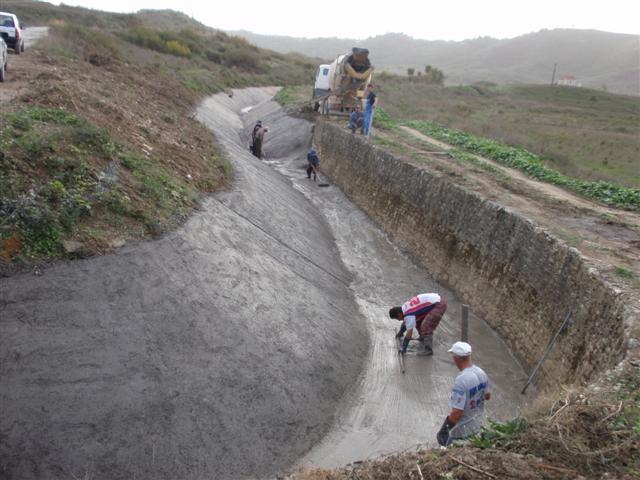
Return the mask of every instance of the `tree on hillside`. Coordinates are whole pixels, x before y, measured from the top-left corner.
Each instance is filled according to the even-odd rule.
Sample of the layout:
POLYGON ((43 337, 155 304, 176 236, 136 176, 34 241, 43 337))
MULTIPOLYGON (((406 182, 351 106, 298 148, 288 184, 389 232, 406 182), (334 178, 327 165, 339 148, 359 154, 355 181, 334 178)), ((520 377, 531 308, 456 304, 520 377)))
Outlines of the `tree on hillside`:
POLYGON ((413 68, 408 68, 407 71, 407 75, 409 76, 413 76, 415 72, 415 69, 413 68))

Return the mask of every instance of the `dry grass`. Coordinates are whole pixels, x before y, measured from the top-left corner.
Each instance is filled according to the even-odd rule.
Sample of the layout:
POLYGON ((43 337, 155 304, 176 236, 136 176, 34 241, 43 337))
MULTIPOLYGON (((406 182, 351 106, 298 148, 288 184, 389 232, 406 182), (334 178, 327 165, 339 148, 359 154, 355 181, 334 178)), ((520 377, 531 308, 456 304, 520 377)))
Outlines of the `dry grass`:
POLYGON ((502 433, 490 428, 469 443, 446 449, 425 450, 388 456, 381 459, 357 463, 338 469, 314 469, 297 471, 290 476, 290 480, 396 480, 404 479, 425 480, 463 479, 467 480, 508 479, 549 479, 608 478, 627 479, 640 478, 640 368, 628 367, 626 371, 617 376, 604 379, 601 385, 580 389, 567 389, 560 394, 541 400, 527 416, 526 423, 510 432, 502 433))
POLYGON ((635 188, 640 187, 640 170, 637 165, 640 151, 640 98, 586 89, 538 86, 499 87, 489 84, 460 87, 439 87, 409 81, 405 78, 384 74, 376 79, 381 105, 392 115, 400 119, 431 120, 448 127, 490 138, 510 145, 522 147, 539 155, 552 167, 569 176, 590 180, 604 180, 635 188))

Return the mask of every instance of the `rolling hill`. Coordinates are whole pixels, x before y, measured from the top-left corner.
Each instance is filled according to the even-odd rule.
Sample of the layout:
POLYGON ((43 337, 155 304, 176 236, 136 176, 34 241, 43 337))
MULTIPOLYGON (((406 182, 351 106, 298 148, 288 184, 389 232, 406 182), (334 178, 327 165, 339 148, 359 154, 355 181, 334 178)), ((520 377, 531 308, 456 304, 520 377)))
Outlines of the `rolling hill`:
POLYGON ((329 59, 355 45, 365 46, 371 50, 373 63, 381 69, 395 73, 405 73, 408 67, 413 67, 420 72, 428 63, 445 71, 447 84, 452 85, 473 83, 479 81, 489 81, 501 84, 518 83, 550 83, 554 64, 558 64, 556 79, 563 75, 574 75, 583 86, 625 94, 640 95, 640 36, 636 35, 611 33, 592 30, 556 29, 536 32, 509 39, 497 39, 485 37, 462 41, 431 41, 415 39, 404 34, 392 33, 373 37, 363 40, 328 38, 309 39, 280 36, 259 35, 244 31, 232 32, 259 46, 284 53, 297 52, 310 56, 329 59))

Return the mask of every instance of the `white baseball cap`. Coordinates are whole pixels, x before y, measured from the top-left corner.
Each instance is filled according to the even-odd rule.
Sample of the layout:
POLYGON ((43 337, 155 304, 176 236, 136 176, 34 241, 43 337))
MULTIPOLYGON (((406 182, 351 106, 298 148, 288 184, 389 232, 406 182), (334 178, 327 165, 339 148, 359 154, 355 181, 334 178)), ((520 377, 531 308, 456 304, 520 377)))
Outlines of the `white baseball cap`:
POLYGON ((472 351, 471 347, 468 343, 459 341, 453 344, 453 346, 447 351, 452 353, 456 356, 461 357, 465 357, 471 355, 472 351))

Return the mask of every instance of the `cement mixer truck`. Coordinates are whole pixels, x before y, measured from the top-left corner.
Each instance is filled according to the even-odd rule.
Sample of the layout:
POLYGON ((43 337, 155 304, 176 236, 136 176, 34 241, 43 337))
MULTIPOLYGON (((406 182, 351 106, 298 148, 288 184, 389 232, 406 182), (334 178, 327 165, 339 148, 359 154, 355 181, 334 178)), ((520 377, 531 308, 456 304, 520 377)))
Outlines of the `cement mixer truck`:
POLYGON ((318 111, 323 114, 346 112, 358 105, 362 106, 366 87, 371 81, 373 67, 369 60, 369 50, 362 48, 353 48, 351 52, 339 55, 332 63, 320 65, 316 71, 313 95, 314 103, 314 110, 318 111))

